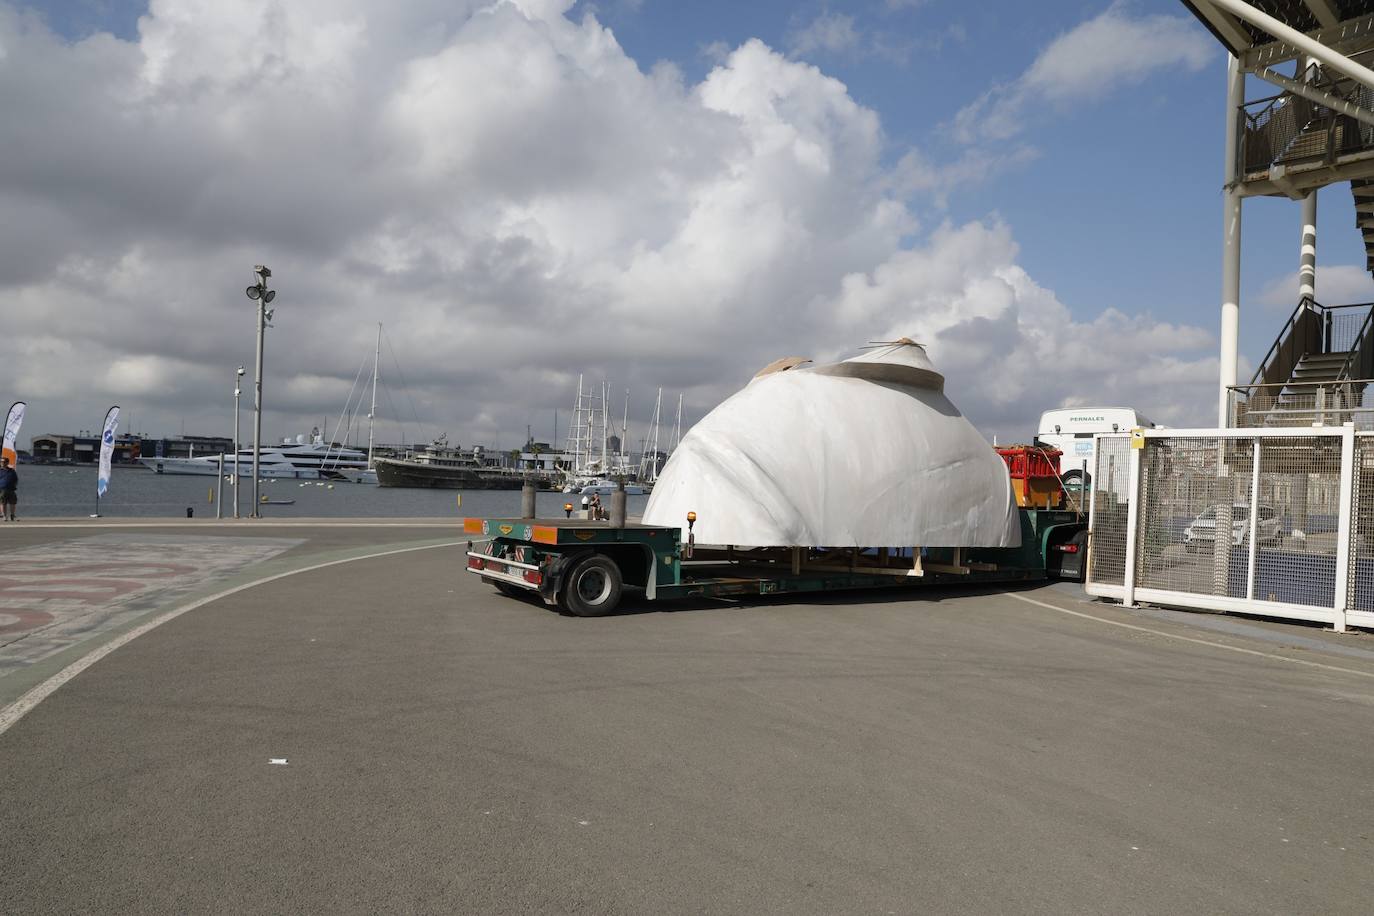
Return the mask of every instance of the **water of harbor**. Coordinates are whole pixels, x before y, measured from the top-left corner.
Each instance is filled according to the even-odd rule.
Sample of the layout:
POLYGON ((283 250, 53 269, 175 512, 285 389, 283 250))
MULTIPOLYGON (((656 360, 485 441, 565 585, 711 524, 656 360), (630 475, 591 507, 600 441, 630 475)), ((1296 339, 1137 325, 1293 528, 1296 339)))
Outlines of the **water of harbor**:
MULTIPOLYGON (((262 505, 259 514, 266 517, 341 518, 512 516, 520 514, 520 491, 384 488, 374 485, 271 479, 260 482, 260 493, 272 500, 295 500, 294 505, 262 505)), ((215 477, 162 475, 140 468, 115 468, 108 492, 99 501, 100 516, 112 518, 185 518, 189 508, 197 518, 215 517, 216 505, 210 498, 216 491, 215 477)), ((18 513, 21 519, 86 517, 96 511, 96 468, 34 465, 19 466, 18 513)), ((552 492, 538 493, 537 513, 542 517, 562 516, 565 501, 580 505, 581 496, 552 492)), ((251 514, 252 481, 244 478, 239 506, 240 516, 251 514)), ((233 486, 224 481, 222 510, 226 518, 233 516, 233 486)), ((648 496, 628 496, 628 515, 641 515, 648 496)))

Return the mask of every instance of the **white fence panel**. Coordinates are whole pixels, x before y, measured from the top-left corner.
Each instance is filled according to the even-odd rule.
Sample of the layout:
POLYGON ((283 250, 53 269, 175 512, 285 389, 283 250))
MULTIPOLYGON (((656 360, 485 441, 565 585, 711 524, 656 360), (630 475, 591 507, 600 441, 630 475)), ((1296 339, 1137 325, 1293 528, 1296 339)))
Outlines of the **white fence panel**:
POLYGON ((1326 622, 1344 630, 1346 623, 1374 627, 1374 436, 1349 427, 1204 430, 1145 430, 1133 449, 1130 434, 1097 436, 1087 591, 1095 596, 1326 622), (1138 460, 1138 471, 1133 477, 1128 471, 1138 460))

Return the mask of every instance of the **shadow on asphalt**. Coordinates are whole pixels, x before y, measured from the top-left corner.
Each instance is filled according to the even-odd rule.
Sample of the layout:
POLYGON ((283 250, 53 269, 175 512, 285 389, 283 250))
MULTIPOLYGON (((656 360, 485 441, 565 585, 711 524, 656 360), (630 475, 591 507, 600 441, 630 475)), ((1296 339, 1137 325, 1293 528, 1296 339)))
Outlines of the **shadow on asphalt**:
MULTIPOLYGON (((891 587, 876 589, 854 589, 817 593, 808 592, 704 598, 685 598, 650 601, 641 590, 627 591, 619 608, 607 617, 611 618, 652 614, 670 614, 731 608, 740 609, 764 608, 790 605, 812 607, 841 607, 918 602, 940 602, 950 599, 989 596, 1008 593, 1042 590, 1054 586, 1054 582, 1034 581, 1024 582, 990 583, 964 586, 954 585, 891 587)), ((546 604, 533 593, 508 596, 510 600, 545 609, 552 614, 568 617, 574 616, 546 604)))

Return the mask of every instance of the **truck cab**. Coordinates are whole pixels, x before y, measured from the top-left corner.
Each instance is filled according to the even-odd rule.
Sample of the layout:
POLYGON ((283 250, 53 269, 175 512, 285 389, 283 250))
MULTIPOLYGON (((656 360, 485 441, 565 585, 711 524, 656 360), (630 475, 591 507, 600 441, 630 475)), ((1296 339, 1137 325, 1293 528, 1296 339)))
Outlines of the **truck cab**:
POLYGON ((1061 452, 1060 469, 1066 486, 1087 486, 1090 482, 1094 456, 1093 434, 1120 432, 1127 432, 1136 428, 1157 428, 1157 424, 1130 407, 1076 407, 1048 410, 1041 415, 1036 435, 1037 444, 1057 449, 1061 452))

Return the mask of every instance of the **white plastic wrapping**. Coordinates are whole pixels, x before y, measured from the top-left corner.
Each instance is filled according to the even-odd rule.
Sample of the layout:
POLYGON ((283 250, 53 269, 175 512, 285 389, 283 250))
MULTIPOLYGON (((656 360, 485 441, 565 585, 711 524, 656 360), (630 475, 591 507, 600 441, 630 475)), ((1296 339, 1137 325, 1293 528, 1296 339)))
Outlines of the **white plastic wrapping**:
POLYGON ((839 363, 791 368, 759 376, 708 414, 683 439, 659 477, 642 518, 646 524, 681 527, 686 537, 688 511, 696 512, 695 534, 697 543, 746 546, 989 547, 1020 546, 1020 526, 1006 467, 993 449, 942 393, 943 381, 919 345, 903 342, 839 363))

